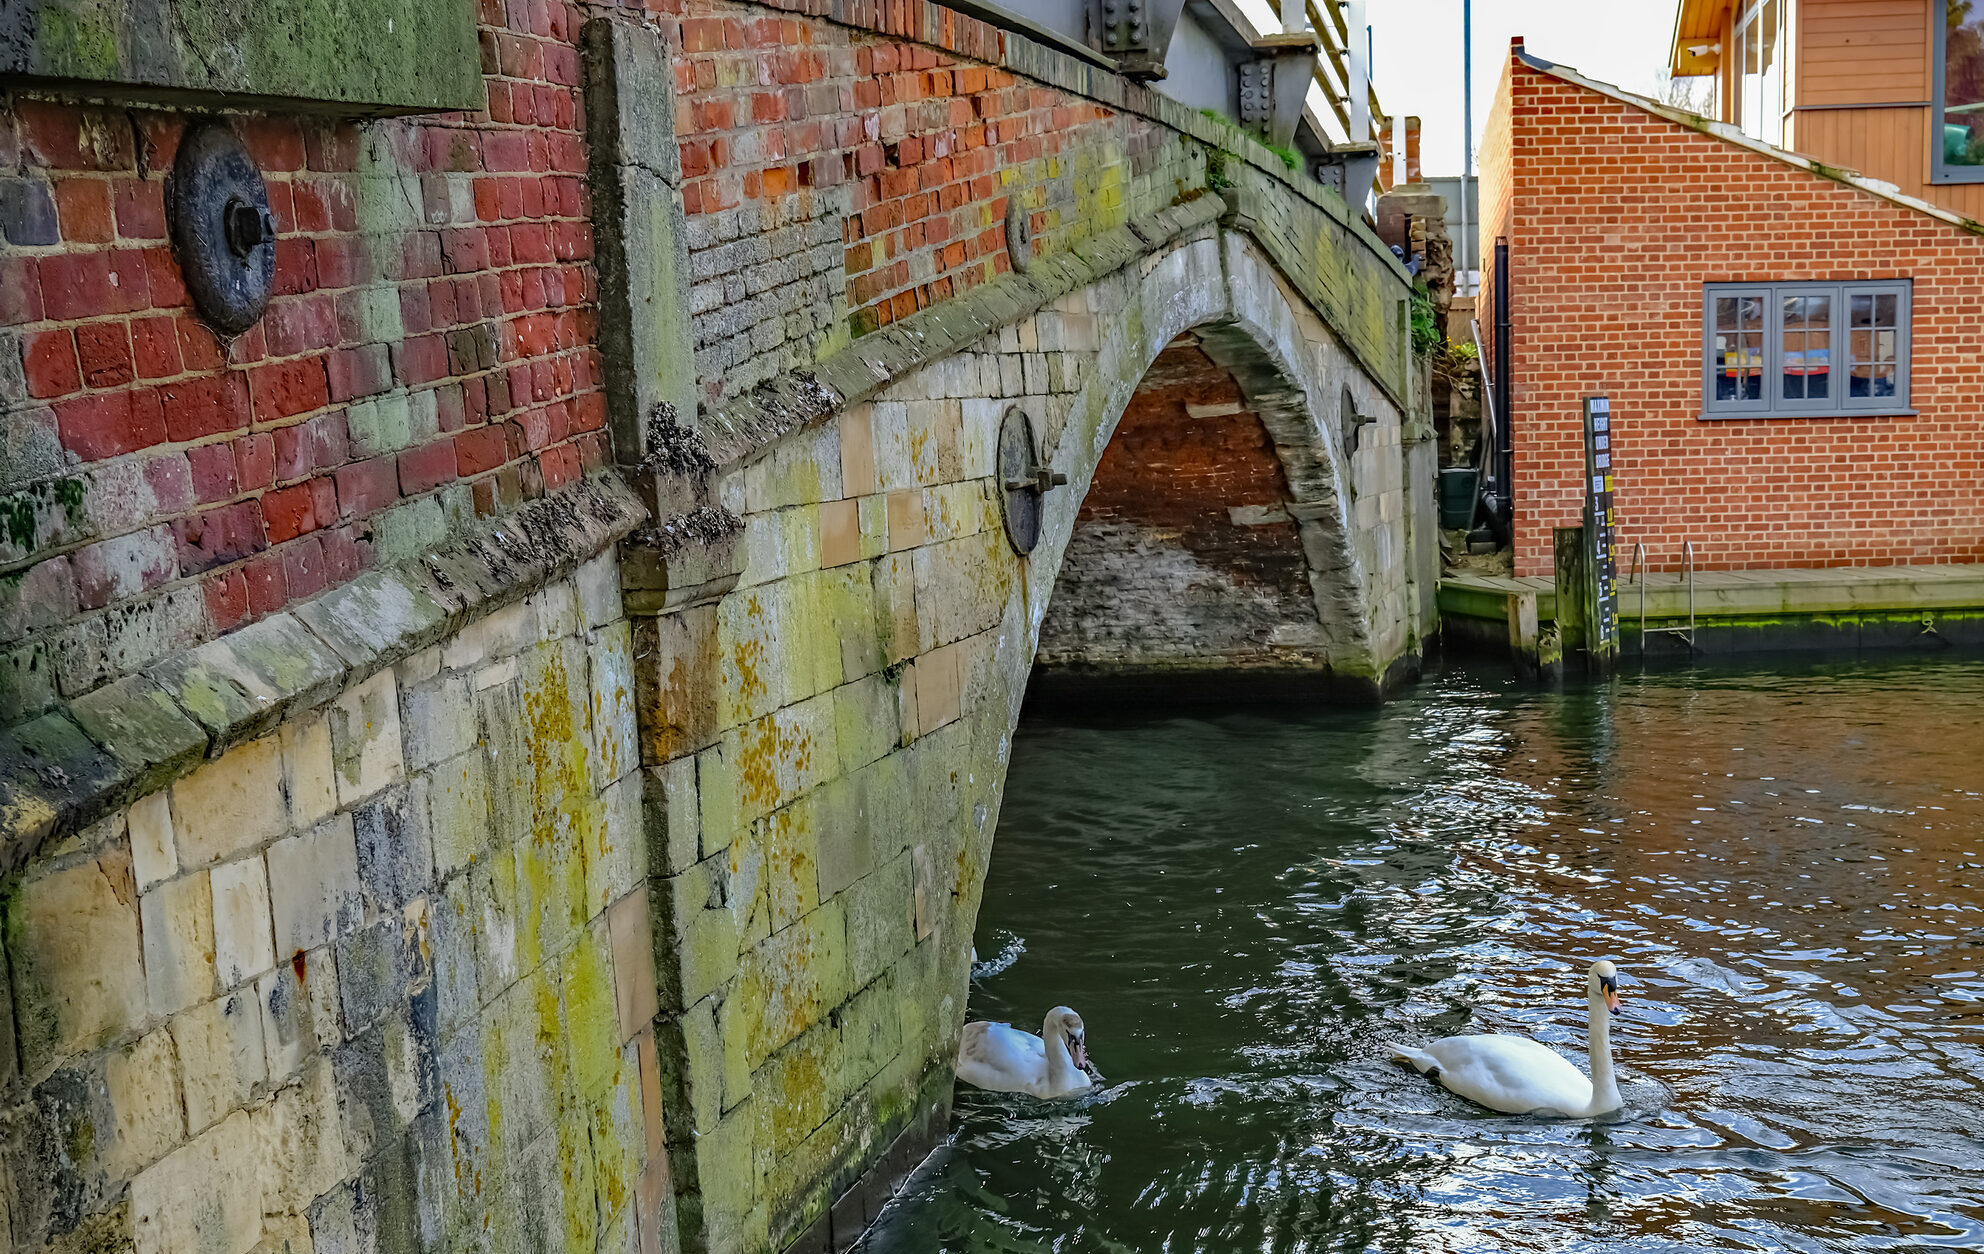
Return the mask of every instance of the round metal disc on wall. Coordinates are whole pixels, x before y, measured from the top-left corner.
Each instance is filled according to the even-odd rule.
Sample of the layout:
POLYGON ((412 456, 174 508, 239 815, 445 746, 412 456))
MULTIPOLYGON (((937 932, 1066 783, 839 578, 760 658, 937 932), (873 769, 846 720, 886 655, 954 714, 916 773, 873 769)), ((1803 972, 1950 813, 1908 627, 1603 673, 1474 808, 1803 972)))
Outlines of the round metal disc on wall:
POLYGON ((997 467, 1002 513, 1009 541, 1016 552, 1026 556, 1037 546, 1041 532, 1043 487, 1033 428, 1029 415, 1021 407, 1013 406, 1005 415, 1000 429, 997 467))
POLYGON ((275 231, 264 180, 239 138, 226 125, 213 123, 188 133, 180 143, 167 192, 173 242, 188 293, 202 318, 222 333, 232 335, 246 331, 262 317, 271 294, 275 261, 275 231))
POLYGON ((1032 251, 1032 232, 1030 212, 1022 206, 1020 196, 1015 192, 1009 192, 1007 198, 1007 210, 1005 226, 1007 248, 1012 267, 1015 272, 1025 272, 1030 264, 1032 251))

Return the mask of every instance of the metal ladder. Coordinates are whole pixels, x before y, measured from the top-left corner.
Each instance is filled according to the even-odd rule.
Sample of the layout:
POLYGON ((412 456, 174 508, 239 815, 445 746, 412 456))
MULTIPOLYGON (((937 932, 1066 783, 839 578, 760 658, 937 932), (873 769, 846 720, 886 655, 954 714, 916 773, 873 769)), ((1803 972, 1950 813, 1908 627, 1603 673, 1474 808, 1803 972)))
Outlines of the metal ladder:
POLYGON ((1639 587, 1640 653, 1645 655, 1645 640, 1648 634, 1673 633, 1687 645, 1691 653, 1695 651, 1696 618, 1695 613, 1695 561, 1692 540, 1685 540, 1683 544, 1683 558, 1687 592, 1688 622, 1687 627, 1671 626, 1651 629, 1647 627, 1645 554, 1646 550, 1644 542, 1636 542, 1633 555, 1631 577, 1639 587))

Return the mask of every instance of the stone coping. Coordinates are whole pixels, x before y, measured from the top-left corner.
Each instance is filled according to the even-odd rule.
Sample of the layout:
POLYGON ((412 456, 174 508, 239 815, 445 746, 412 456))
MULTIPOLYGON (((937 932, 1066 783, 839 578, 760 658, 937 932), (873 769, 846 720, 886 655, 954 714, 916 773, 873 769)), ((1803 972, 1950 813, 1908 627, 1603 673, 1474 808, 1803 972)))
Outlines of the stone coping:
POLYGON ((712 457, 722 466, 743 460, 778 438, 816 422, 877 393, 897 378, 956 352, 1009 325, 1025 319, 1067 293, 1083 288, 1133 263, 1162 246, 1215 224, 1228 208, 1221 196, 1209 193, 1074 244, 1072 251, 1038 258, 1023 272, 1009 272, 964 294, 922 309, 820 360, 813 368, 787 372, 741 397, 703 410, 699 425, 712 457))
POLYGON ((261 735, 292 716, 323 706, 387 666, 454 633, 467 623, 520 598, 603 551, 644 521, 648 513, 615 472, 600 472, 501 517, 477 521, 445 548, 378 570, 198 647, 181 651, 0 733, 0 876, 14 872, 48 842, 169 783, 237 744, 261 735))

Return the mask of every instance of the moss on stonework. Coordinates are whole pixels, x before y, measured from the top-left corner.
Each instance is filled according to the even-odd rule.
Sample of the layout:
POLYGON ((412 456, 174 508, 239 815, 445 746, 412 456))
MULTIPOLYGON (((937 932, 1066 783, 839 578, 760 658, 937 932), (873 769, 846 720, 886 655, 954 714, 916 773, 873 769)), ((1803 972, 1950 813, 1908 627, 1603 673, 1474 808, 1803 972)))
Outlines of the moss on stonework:
POLYGON ((251 6, 227 0, 160 0, 158 4, 133 6, 90 0, 19 0, 0 21, 0 72, 80 81, 112 87, 316 101, 390 112, 480 107, 484 100, 473 0, 266 0, 251 6))

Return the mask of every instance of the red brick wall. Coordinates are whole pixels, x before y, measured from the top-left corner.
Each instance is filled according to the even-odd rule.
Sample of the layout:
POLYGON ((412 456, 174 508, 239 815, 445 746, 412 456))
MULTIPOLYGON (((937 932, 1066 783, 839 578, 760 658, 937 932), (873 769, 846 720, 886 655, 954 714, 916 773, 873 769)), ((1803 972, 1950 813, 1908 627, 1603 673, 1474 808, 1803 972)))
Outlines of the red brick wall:
MULTIPOLYGON (((1534 575, 1551 570, 1552 526, 1575 524, 1581 507, 1580 397, 1601 392, 1612 396, 1622 556, 1643 539, 1658 568, 1674 568, 1683 539, 1693 539, 1702 568, 1811 567, 1984 560, 1984 283, 1984 238, 1869 193, 1765 157, 1514 62, 1504 87, 1509 97, 1517 572, 1534 575), (1699 421, 1703 283, 1897 278, 1913 279, 1912 417, 1699 421)), ((1484 146, 1484 218, 1488 217, 1491 142, 1484 146)))
MULTIPOLYGON (((85 108, 16 95, 0 96, 0 178, 11 181, 0 266, 0 348, 20 363, 23 380, 0 394, 11 454, 0 474, 11 527, 0 564, 0 649, 12 674, 33 663, 67 695, 347 579, 376 560, 381 512, 426 498, 424 526, 449 510, 492 512, 570 480, 606 456, 592 332, 593 276, 577 93, 576 11, 563 5, 483 2, 482 50, 489 100, 484 114, 359 124, 280 115, 233 119, 265 174, 278 232, 275 296, 262 323, 225 344, 194 317, 168 238, 161 190, 187 122, 180 114, 85 108), (415 416, 404 448, 369 440, 347 425, 355 405, 408 397, 415 416)), ((43 684, 10 703, 46 704, 43 684)))
MULTIPOLYGON (((98 108, 0 93, 0 409, 8 440, 0 471, 0 722, 37 710, 344 581, 371 564, 432 546, 452 520, 506 508, 607 462, 578 48, 583 8, 540 0, 481 0, 483 112, 363 123, 281 114, 233 118, 265 172, 279 234, 276 295, 262 324, 224 345, 193 316, 166 234, 161 187, 188 119, 175 113, 98 108)), ((931 5, 844 4, 848 25, 824 19, 825 0, 750 7, 725 0, 646 0, 647 13, 674 49, 698 376, 708 397, 725 398, 1009 269, 1004 227, 1008 186, 1021 186, 1040 254, 1166 206, 1202 176, 1203 151, 1157 123, 974 62, 1004 55, 996 29, 931 5)))
MULTIPOLYGON (((677 99, 700 383, 710 398, 734 397, 782 371, 811 364, 821 345, 872 331, 1010 270, 1004 227, 1008 181, 1023 189, 1039 252, 1064 249, 1076 234, 1120 223, 1131 174, 1151 169, 1154 150, 1175 136, 1154 124, 977 63, 1001 58, 1004 35, 986 23, 929 6, 868 5, 859 29, 780 9, 818 8, 799 0, 769 8, 706 0, 660 0, 665 30, 678 23, 677 99)), ((1178 189, 1167 184, 1163 199, 1145 210, 1163 207, 1178 189)))
POLYGON ((1150 366, 1105 448, 1079 512, 1040 632, 1039 661, 1049 666, 1073 663, 1178 668, 1186 658, 1207 665, 1299 665, 1320 650, 1320 630, 1303 545, 1287 509, 1293 499, 1271 435, 1229 371, 1215 363, 1189 333, 1168 345, 1150 366), (1232 511, 1247 506, 1255 513, 1236 520, 1232 511))

